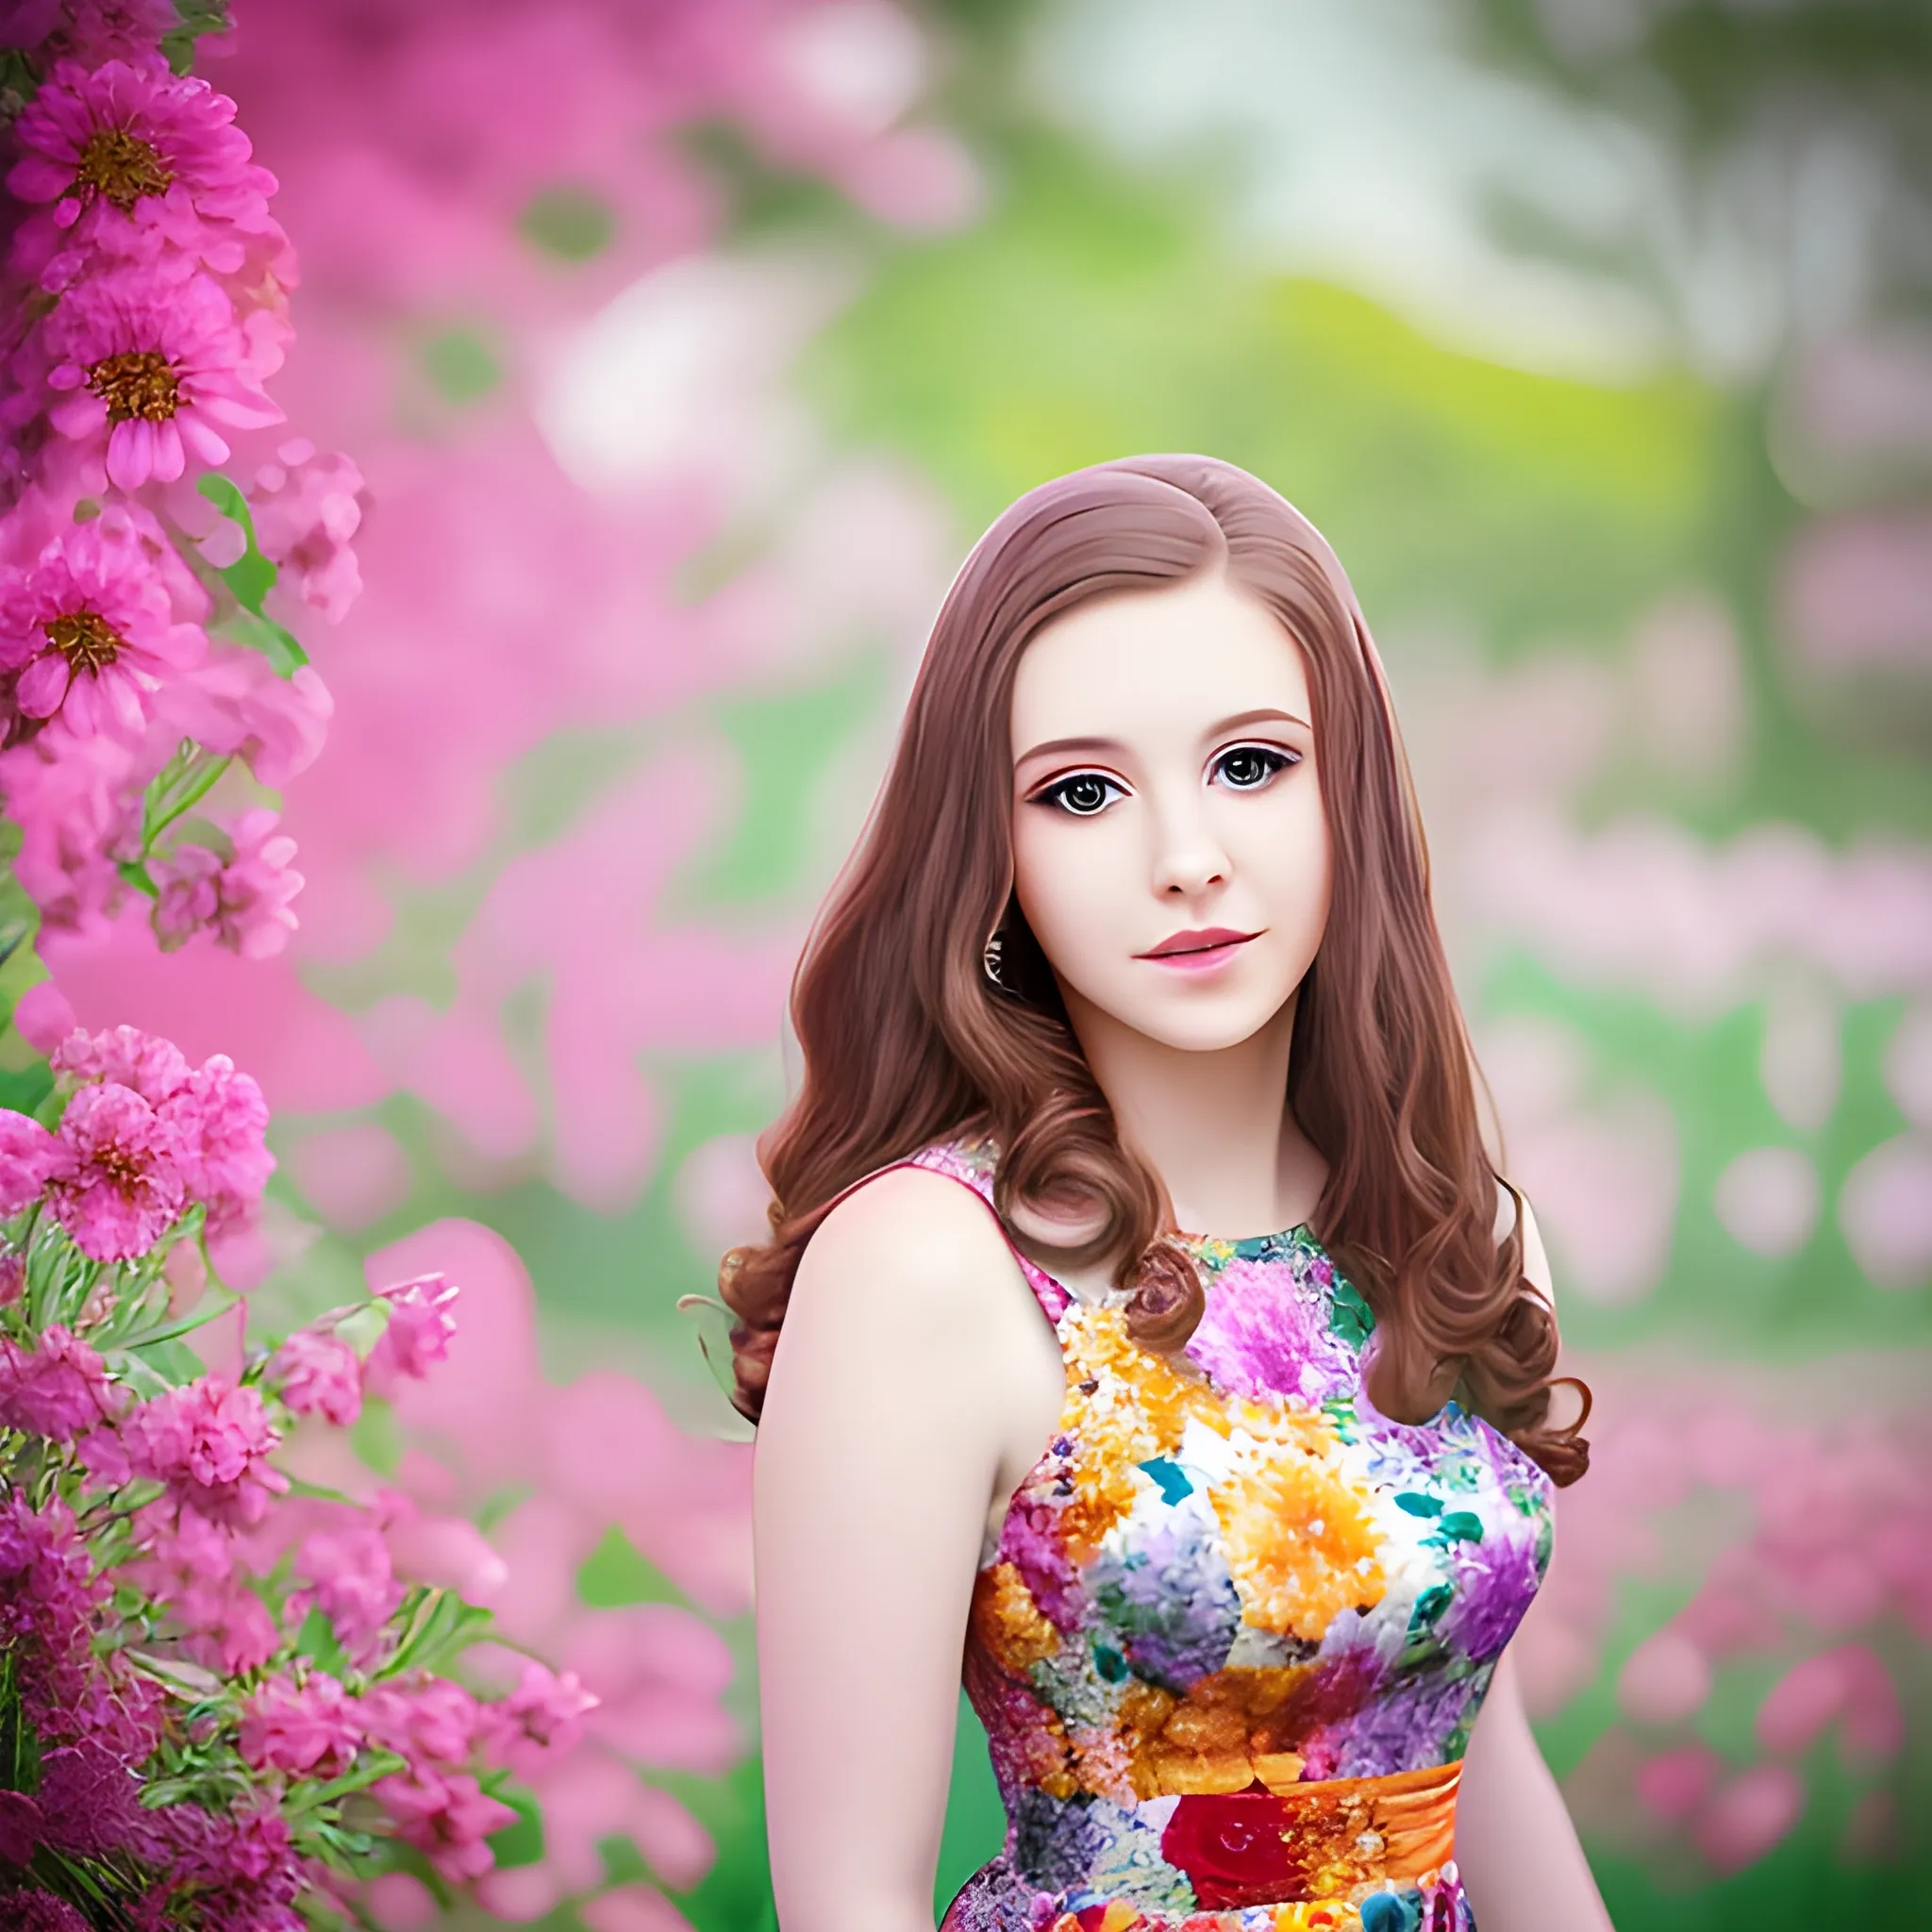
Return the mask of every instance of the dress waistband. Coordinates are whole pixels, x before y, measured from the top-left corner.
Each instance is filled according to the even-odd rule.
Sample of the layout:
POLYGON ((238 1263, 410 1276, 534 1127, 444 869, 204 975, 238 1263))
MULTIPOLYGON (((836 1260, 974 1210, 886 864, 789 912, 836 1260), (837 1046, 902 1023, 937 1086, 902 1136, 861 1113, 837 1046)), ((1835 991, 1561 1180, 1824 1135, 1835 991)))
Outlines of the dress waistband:
POLYGON ((1391 1885, 1407 1888, 1435 1877, 1453 1860, 1456 1800, 1461 1771, 1460 1761, 1390 1775, 1283 1784, 1273 1789, 1184 1795, 1178 1800, 1162 1831, 1161 1857, 1190 1879, 1201 1908, 1209 1912, 1326 1901, 1347 1905, 1391 1885))

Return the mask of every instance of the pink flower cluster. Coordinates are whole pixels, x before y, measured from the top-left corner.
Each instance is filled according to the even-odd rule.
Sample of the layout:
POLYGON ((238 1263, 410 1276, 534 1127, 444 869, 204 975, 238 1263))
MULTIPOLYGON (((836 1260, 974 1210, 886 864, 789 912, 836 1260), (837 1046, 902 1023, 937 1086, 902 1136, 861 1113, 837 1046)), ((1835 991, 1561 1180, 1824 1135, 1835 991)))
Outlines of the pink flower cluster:
POLYGON ((275 1160, 264 1145, 268 1113, 258 1085, 219 1054, 193 1070, 172 1043, 125 1025, 98 1034, 74 1029, 49 1056, 55 1070, 75 1087, 53 1133, 26 1116, 0 1109, 0 1214, 13 1215, 42 1199, 82 1252, 97 1261, 127 1261, 150 1250, 193 1203, 204 1208, 208 1237, 218 1240, 248 1225, 275 1160))
POLYGON ((332 705, 282 625, 314 608, 338 618, 360 587, 350 541, 367 501, 356 465, 298 439, 250 451, 242 446, 283 419, 263 387, 284 359, 296 261, 268 206, 275 179, 254 161, 232 102, 199 78, 173 74, 157 38, 178 24, 164 6, 48 8, 38 50, 26 18, 10 31, 40 83, 10 129, 16 158, 5 186, 24 210, 7 247, 0 312, 0 433, 10 458, 0 476, 0 800, 24 835, 16 873, 51 929, 89 932, 143 893, 164 948, 202 936, 250 958, 266 958, 286 945, 302 880, 275 811, 239 797, 183 824, 183 811, 237 758, 260 785, 278 786, 315 754, 332 705), (205 474, 249 456, 255 483, 214 501, 198 487, 205 474), (200 747, 195 765, 177 770, 183 740, 200 747))

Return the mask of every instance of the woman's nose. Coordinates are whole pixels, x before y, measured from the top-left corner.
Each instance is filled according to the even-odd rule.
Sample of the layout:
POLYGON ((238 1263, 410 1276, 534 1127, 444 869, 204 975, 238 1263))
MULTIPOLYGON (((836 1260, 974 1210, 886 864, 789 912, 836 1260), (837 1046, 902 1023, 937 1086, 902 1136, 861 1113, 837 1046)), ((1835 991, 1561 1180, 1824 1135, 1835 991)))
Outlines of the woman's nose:
POLYGON ((1154 819, 1155 845, 1152 882, 1158 894, 1187 898, 1226 879, 1228 860, 1198 808, 1157 811, 1154 819))

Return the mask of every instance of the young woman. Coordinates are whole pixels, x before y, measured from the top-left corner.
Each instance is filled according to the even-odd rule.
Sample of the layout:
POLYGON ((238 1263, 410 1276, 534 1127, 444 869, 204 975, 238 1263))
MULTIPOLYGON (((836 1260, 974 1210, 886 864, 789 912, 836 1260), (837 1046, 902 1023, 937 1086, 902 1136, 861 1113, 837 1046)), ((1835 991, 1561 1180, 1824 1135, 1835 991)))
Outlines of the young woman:
POLYGON ((1202 457, 1148 457, 1076 472, 1021 498, 974 549, 939 615, 874 816, 812 933, 792 995, 803 1090, 762 1144, 773 1240, 725 1257, 741 1408, 760 1424, 754 1463, 758 1651, 772 1869, 781 1932, 927 1932, 961 1677, 988 1733, 1009 1832, 944 1914, 943 1932, 1589 1932, 1608 1923, 1557 1792, 1529 1733, 1505 1649, 1549 1561, 1554 1489, 1584 1474, 1587 1445, 1549 1415, 1558 1340, 1536 1227, 1486 1141, 1472 1058, 1431 911, 1424 844, 1379 662, 1344 573, 1314 528, 1255 477, 1202 457))

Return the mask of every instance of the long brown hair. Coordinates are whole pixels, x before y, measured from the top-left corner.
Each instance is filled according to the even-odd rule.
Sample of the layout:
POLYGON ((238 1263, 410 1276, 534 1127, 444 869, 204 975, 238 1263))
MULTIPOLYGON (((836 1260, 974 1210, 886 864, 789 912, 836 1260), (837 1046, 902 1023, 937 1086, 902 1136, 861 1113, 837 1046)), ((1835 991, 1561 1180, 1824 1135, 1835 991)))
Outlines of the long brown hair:
POLYGON ((1325 541, 1281 496, 1238 467, 1198 456, 1152 456, 1096 465, 1030 491, 998 519, 966 559, 936 619, 888 775, 858 847, 823 908, 794 979, 791 1010, 805 1061, 802 1090, 758 1148, 773 1193, 768 1243, 734 1249, 721 1265, 721 1294, 732 1311, 737 1407, 755 1422, 803 1246, 841 1191, 875 1170, 967 1127, 987 1132, 999 1151, 994 1202, 1010 1221, 1082 1208, 1098 1231, 1072 1258, 1110 1261, 1130 1289, 1129 1328, 1143 1347, 1171 1352, 1187 1341, 1206 1304, 1191 1260, 1168 1236, 1169 1206, 1158 1176, 1122 1142, 1012 894, 1009 703, 1019 657, 1047 620, 1095 594, 1158 588, 1216 566, 1272 611, 1306 655, 1334 871, 1330 913, 1317 957, 1298 992, 1286 1105, 1330 1167, 1311 1226, 1376 1315, 1368 1392, 1384 1414, 1419 1421, 1437 1409, 1446 1380, 1563 1485, 1588 1466, 1581 1417, 1559 1430, 1548 1418, 1557 1335, 1548 1306, 1524 1280, 1521 1218, 1496 1240, 1499 1179, 1482 1140, 1473 1056, 1433 914, 1424 832, 1380 663, 1349 582, 1325 541), (988 981, 981 954, 995 927, 1004 929, 1003 991, 988 981))

